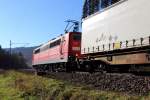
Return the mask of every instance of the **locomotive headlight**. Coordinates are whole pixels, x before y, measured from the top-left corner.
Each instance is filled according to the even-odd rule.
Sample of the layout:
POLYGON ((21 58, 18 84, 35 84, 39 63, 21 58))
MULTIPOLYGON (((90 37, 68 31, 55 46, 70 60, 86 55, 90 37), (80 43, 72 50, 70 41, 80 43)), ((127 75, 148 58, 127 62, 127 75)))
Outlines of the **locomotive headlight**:
POLYGON ((76 52, 76 57, 80 57, 79 56, 76 52))
POLYGON ((72 50, 76 51, 80 51, 80 47, 72 47, 72 50))

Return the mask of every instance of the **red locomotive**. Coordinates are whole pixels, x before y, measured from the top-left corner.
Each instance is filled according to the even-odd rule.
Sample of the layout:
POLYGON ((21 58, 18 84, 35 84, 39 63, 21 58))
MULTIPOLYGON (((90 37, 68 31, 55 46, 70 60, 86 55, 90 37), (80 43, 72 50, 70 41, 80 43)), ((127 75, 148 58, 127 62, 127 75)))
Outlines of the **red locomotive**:
POLYGON ((38 72, 47 71, 62 71, 67 70, 65 71, 75 70, 76 66, 77 65, 73 62, 76 60, 76 56, 80 56, 81 37, 81 33, 77 32, 70 32, 53 39, 34 50, 33 55, 33 66, 38 72))

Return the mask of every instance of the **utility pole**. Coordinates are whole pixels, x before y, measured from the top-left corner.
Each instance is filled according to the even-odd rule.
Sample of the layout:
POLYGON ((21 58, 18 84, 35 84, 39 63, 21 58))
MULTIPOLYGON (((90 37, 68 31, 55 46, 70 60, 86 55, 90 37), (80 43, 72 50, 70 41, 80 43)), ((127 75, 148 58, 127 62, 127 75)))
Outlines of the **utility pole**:
MULTIPOLYGON (((9 55, 10 53, 10 58, 11 59, 11 51, 12 41, 10 39, 10 48, 9 55)), ((12 61, 10 60, 9 64, 10 69, 12 66, 12 61)))
POLYGON ((11 56, 11 51, 12 41, 10 39, 10 51, 9 52, 11 56))
POLYGON ((10 40, 10 48, 9 52, 11 56, 12 52, 12 45, 19 45, 17 44, 22 45, 29 45, 29 43, 15 43, 10 40))
MULTIPOLYGON (((28 45, 30 43, 15 43, 10 40, 10 45, 9 43, 10 47, 9 50, 10 48, 9 52, 11 58, 12 55, 12 45, 18 45, 16 44, 23 45, 28 45)), ((12 67, 12 61, 10 59, 10 63, 9 61, 10 64, 10 67, 12 67)))

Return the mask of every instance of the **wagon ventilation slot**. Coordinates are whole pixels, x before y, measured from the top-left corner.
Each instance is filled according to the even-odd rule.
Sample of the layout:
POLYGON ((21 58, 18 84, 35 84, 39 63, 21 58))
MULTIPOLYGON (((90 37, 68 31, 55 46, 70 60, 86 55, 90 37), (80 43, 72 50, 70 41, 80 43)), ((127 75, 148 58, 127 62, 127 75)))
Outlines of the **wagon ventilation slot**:
POLYGON ((93 47, 84 48, 84 53, 99 52, 110 51, 118 49, 124 49, 138 47, 143 46, 141 47, 145 46, 149 46, 150 44, 150 36, 144 38, 143 37, 138 39, 134 39, 130 40, 122 41, 115 43, 103 44, 96 47, 93 46, 93 47))

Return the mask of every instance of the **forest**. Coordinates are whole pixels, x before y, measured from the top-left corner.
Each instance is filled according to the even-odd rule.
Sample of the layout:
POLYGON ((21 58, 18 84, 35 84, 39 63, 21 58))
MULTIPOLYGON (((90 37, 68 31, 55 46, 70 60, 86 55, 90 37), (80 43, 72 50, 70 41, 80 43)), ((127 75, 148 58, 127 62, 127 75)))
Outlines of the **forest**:
POLYGON ((0 45, 0 69, 18 69, 27 68, 26 60, 24 58, 22 54, 23 53, 11 53, 7 51, 6 51, 3 49, 2 48, 0 45))
POLYGON ((83 13, 82 18, 85 18, 99 11, 101 11, 106 8, 120 1, 121 0, 85 0, 83 7, 83 13))

